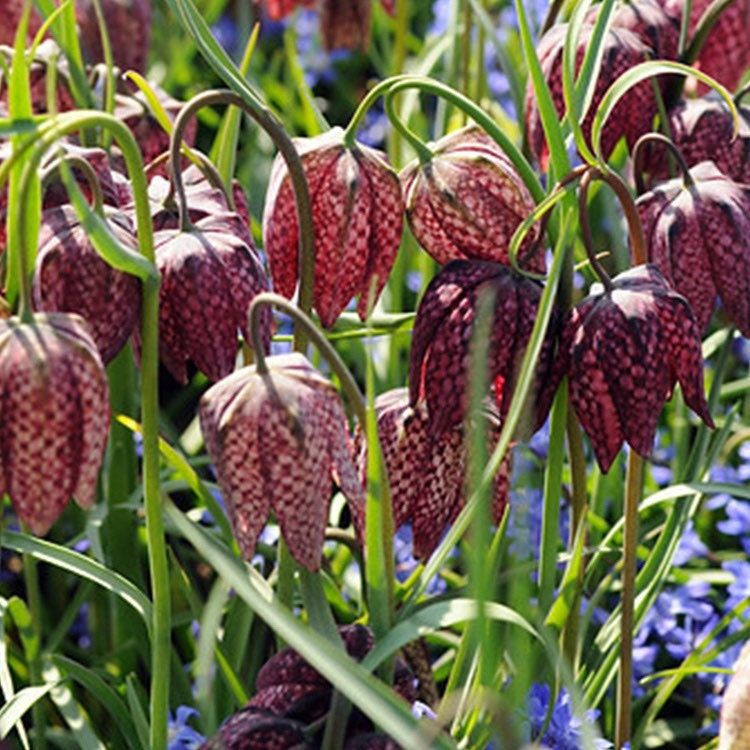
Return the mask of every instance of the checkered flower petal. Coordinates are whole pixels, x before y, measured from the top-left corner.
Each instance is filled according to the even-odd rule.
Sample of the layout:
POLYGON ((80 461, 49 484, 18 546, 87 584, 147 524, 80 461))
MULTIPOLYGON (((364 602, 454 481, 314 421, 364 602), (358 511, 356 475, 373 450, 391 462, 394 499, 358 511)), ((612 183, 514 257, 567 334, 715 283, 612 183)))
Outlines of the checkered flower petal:
POLYGON ((720 721, 719 742, 718 746, 719 750, 744 750, 750 746, 750 644, 745 644, 734 666, 734 674, 728 684, 723 696, 720 721))
POLYGON ((327 50, 344 49, 353 50, 359 48, 366 50, 368 46, 370 33, 372 6, 372 0, 320 0, 320 24, 324 45, 327 50))
MULTIPOLYGON (((534 209, 535 203, 512 164, 493 141, 479 135, 476 128, 467 128, 435 143, 435 155, 429 163, 422 165, 415 163, 406 167, 402 174, 407 216, 411 230, 421 246, 441 264, 457 259, 477 259, 509 264, 508 250, 512 236, 518 226, 534 209)), ((542 273, 545 269, 543 256, 536 255, 528 266, 532 270, 542 273)), ((519 256, 536 241, 538 232, 534 230, 528 234, 519 256)))
MULTIPOLYGON (((368 295, 373 278, 377 277, 376 293, 385 285, 399 247, 402 229, 403 206, 398 179, 381 153, 358 145, 351 149, 343 145, 342 130, 338 128, 315 138, 297 140, 296 145, 302 160, 311 196, 315 237, 314 306, 324 326, 331 327, 353 296, 360 296, 360 315, 365 316, 368 295)), ((297 284, 298 272, 298 223, 291 182, 284 162, 278 155, 273 168, 266 200, 263 223, 264 242, 275 287, 283 295, 291 297, 297 284)))
MULTIPOLYGON (((236 356, 238 331, 247 332, 247 315, 249 306, 255 296, 269 287, 254 247, 249 242, 249 236, 237 214, 225 214, 202 219, 189 231, 164 230, 155 234, 156 262, 162 275, 160 291, 160 357, 177 381, 187 382, 187 361, 191 360, 211 380, 218 381, 233 370, 236 356)), ((267 313, 264 325, 264 339, 270 341, 271 319, 267 313)))
MULTIPOLYGON (((650 455, 661 409, 677 380, 681 383, 686 401, 708 425, 712 424, 702 387, 702 364, 699 332, 689 306, 683 297, 672 290, 655 265, 637 266, 616 277, 609 292, 595 292, 571 312, 562 335, 560 357, 569 377, 571 402, 585 431, 591 440, 598 463, 604 472, 608 471, 624 440, 642 456, 650 455)), ((559 365, 555 370, 555 377, 560 375, 559 365)))
POLYGON ((268 711, 254 707, 245 707, 231 716, 219 729, 214 736, 201 745, 200 750, 312 750, 313 746, 306 740, 304 724, 291 719, 278 716, 268 711))
MULTIPOLYGON (((139 319, 141 294, 139 281, 136 277, 114 269, 98 255, 72 207, 68 205, 47 210, 43 213, 33 286, 33 303, 36 310, 78 313, 87 321, 90 331, 105 364, 112 360, 125 344, 134 331, 139 319)), ((137 253, 138 247, 132 225, 124 214, 107 211, 108 225, 120 243, 137 253)))
MULTIPOLYGON (((462 423, 468 396, 466 392, 470 343, 478 298, 485 292, 493 292, 495 296, 495 311, 489 350, 490 379, 503 417, 510 404, 520 361, 529 339, 541 293, 541 286, 500 264, 477 261, 452 261, 431 282, 418 308, 410 357, 410 398, 413 405, 422 399, 426 399, 431 429, 439 434, 449 426, 462 423)), ((550 329, 537 375, 537 392, 545 381, 551 364, 555 324, 550 329)), ((538 408, 522 425, 521 433, 534 433, 547 416, 538 408)))
MULTIPOLYGON (((628 146, 632 148, 639 137, 652 129, 652 120, 658 109, 650 81, 644 81, 631 88, 618 103, 602 130, 601 145, 604 156, 608 157, 622 137, 626 138, 628 146)), ((629 29, 612 26, 605 37, 602 64, 591 103, 582 123, 583 133, 589 138, 594 114, 606 91, 622 74, 650 56, 651 50, 629 29)), ((550 29, 539 42, 538 51, 541 65, 559 117, 564 116, 565 108, 563 96, 562 71, 563 47, 568 24, 558 24, 550 29)), ((543 168, 547 168, 549 153, 533 88, 529 82, 526 94, 525 107, 526 132, 531 150, 543 168)), ((586 26, 582 29, 578 42, 576 66, 580 67, 591 36, 592 27, 586 26)))
MULTIPOLYGON (((270 373, 260 376, 254 367, 242 368, 209 389, 201 400, 200 419, 207 449, 215 466, 236 536, 246 559, 252 556, 259 535, 271 510, 276 514, 283 535, 295 559, 310 570, 317 570, 320 565, 333 477, 347 476, 341 487, 346 496, 353 492, 351 478, 355 473, 351 456, 343 455, 349 444, 343 411, 332 386, 299 353, 266 358, 270 373), (333 435, 335 429, 344 432, 343 437, 333 435)), ((362 503, 362 488, 356 486, 357 496, 348 498, 354 503, 362 503)))
POLYGON ((0 490, 7 493, 19 518, 36 534, 45 535, 73 496, 84 508, 94 503, 98 471, 102 461, 109 428, 109 406, 107 381, 101 360, 84 322, 79 316, 64 314, 40 314, 30 323, 22 323, 16 318, 0 321, 0 417, 3 427, 0 442, 0 490))
POLYGON ((678 292, 686 297, 691 306, 700 329, 704 330, 709 323, 718 295, 728 315, 744 335, 750 335, 750 221, 748 214, 750 195, 746 187, 737 184, 725 176, 710 162, 703 162, 690 169, 695 186, 684 187, 681 179, 672 180, 641 196, 638 202, 639 213, 644 217, 650 256, 678 292))

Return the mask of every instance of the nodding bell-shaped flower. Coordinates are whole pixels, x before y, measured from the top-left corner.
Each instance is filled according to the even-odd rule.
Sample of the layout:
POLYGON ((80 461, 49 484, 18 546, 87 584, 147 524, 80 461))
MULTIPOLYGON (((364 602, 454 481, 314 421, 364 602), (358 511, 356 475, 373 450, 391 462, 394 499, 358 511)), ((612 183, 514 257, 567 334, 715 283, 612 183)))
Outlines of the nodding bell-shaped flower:
MULTIPOLYGON (((535 209, 535 202, 512 163, 497 145, 478 128, 470 127, 441 138, 434 146, 433 158, 425 164, 413 163, 407 166, 401 174, 409 225, 417 241, 438 263, 445 264, 452 260, 469 259, 493 261, 509 265, 508 248, 516 228, 535 209)), ((539 235, 536 226, 527 236, 518 255, 523 259, 524 251, 534 244, 539 235)), ((532 271, 545 272, 543 255, 536 254, 527 266, 532 271)))
POLYGON ((333 477, 353 506, 364 504, 363 492, 352 459, 350 441, 343 409, 333 386, 318 373, 301 354, 293 354, 266 357, 268 372, 261 375, 254 366, 242 368, 209 389, 200 401, 200 421, 208 452, 215 466, 238 543, 245 557, 250 558, 269 514, 273 509, 292 556, 301 564, 314 572, 320 565, 333 477))
POLYGON ((72 498, 85 509, 94 503, 98 471, 102 461, 108 433, 110 416, 107 380, 99 354, 83 320, 75 314, 37 314, 30 323, 21 322, 18 318, 0 320, 0 494, 7 493, 20 520, 38 535, 46 534, 72 498))
POLYGON ((718 750, 744 750, 750 746, 750 643, 745 643, 734 666, 734 673, 726 688, 722 701, 718 750))
MULTIPOLYGON (((331 327, 354 295, 359 296, 359 312, 362 319, 366 316, 371 283, 376 278, 375 300, 385 285, 399 248, 403 227, 403 203, 399 181, 383 153, 359 144, 351 147, 344 144, 342 128, 335 128, 321 136, 295 140, 307 179, 311 196, 315 239, 314 307, 325 327, 331 327)), ((264 244, 275 289, 289 299, 294 293, 298 278, 298 221, 292 185, 284 160, 278 155, 273 167, 266 200, 263 221, 264 244)))
MULTIPOLYGON (((431 431, 425 403, 421 402, 410 407, 408 391, 404 388, 389 391, 379 396, 374 403, 380 440, 391 493, 395 529, 411 520, 414 539, 414 555, 419 559, 427 559, 437 546, 446 527, 453 522, 465 504, 466 494, 466 449, 463 425, 451 426, 438 435, 431 431)), ((493 495, 492 515, 495 522, 499 522, 507 504, 511 460, 508 453, 495 480, 493 495)), ((355 442, 361 479, 364 485, 367 469, 367 449, 358 431, 355 442)), ((496 413, 486 413, 490 443, 494 443, 499 434, 500 422, 496 413)))
POLYGON ((246 706, 229 717, 221 726, 215 735, 199 746, 199 750, 311 750, 315 747, 307 740, 305 732, 306 726, 301 722, 278 716, 268 711, 246 706))
POLYGON ((591 440, 596 458, 603 473, 608 471, 625 440, 641 456, 650 456, 660 414, 665 401, 671 396, 675 383, 679 381, 686 402, 709 426, 713 426, 704 393, 700 332, 687 300, 672 289, 656 266, 649 264, 634 267, 612 279, 609 291, 596 284, 589 296, 573 309, 564 327, 552 381, 557 383, 564 374, 569 378, 570 398, 582 427, 591 440))
MULTIPOLYGON (((189 231, 165 230, 156 233, 154 239, 157 265, 162 277, 160 289, 160 327, 159 346, 161 360, 173 376, 182 383, 187 381, 187 361, 191 360, 211 381, 218 381, 234 370, 240 330, 249 339, 247 314, 250 304, 256 295, 268 289, 268 281, 247 229, 238 214, 224 213, 199 220, 189 231)), ((271 315, 264 310, 263 337, 267 345, 271 336, 271 315)))
MULTIPOLYGON (((535 321, 542 288, 540 284, 501 264, 478 261, 453 261, 444 267, 430 283, 418 308, 414 326, 410 362, 409 386, 410 402, 414 406, 422 399, 426 400, 430 428, 440 435, 447 427, 462 423, 468 398, 469 349, 478 303, 482 294, 493 293, 495 297, 494 316, 488 348, 489 378, 502 419, 506 416, 514 391, 518 370, 535 321)), ((543 424, 551 401, 540 395, 552 362, 554 336, 557 326, 557 316, 553 316, 538 364, 534 392, 528 401, 534 404, 519 426, 517 434, 522 437, 532 434, 543 424)))
MULTIPOLYGON (((97 254, 72 206, 66 205, 43 212, 34 278, 33 297, 35 309, 42 311, 72 312, 81 315, 87 322, 93 339, 105 364, 111 361, 126 343, 135 329, 139 319, 141 293, 140 282, 136 277, 113 268, 97 254)), ((114 233, 121 244, 137 253, 137 242, 131 223, 125 215, 105 208, 110 231, 114 233)))
POLYGON ((703 162, 689 170, 688 185, 680 177, 661 184, 638 199, 637 204, 652 262, 657 265, 679 293, 685 296, 692 308, 701 332, 708 325, 718 296, 731 320, 745 336, 750 336, 750 189, 733 181, 720 172, 712 162, 703 162))

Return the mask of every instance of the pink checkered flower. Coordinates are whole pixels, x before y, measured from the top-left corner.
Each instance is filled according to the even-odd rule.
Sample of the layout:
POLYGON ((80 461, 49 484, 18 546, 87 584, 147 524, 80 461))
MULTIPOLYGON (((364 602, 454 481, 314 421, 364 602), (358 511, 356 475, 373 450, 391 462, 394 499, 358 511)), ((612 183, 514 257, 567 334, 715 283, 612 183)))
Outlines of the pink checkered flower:
MULTIPOLYGON (((224 213, 199 220, 189 231, 165 230, 156 233, 154 238, 157 264, 162 277, 160 289, 160 329, 159 346, 161 360, 174 377, 182 383, 187 382, 187 361, 192 361, 211 381, 218 381, 234 370, 240 330, 249 341, 248 307, 256 295, 268 289, 267 278, 246 227, 238 214, 224 213)), ((271 336, 271 316, 266 312, 263 319, 263 336, 267 346, 271 336)))
POLYGON ((746 186, 734 182, 717 169, 713 162, 705 161, 690 169, 691 185, 685 185, 682 178, 671 180, 642 195, 636 203, 643 224, 650 258, 659 267, 666 278, 690 303, 701 332, 708 325, 718 297, 731 320, 745 336, 750 336, 750 191, 746 186))
MULTIPOLYGON (((486 260, 509 264, 508 250, 512 236, 519 225, 535 209, 535 202, 512 163, 496 144, 478 128, 470 127, 445 136, 435 144, 433 158, 425 164, 413 163, 407 166, 401 174, 409 226, 420 245, 439 263, 443 264, 456 259, 486 260)), ((545 272, 543 254, 535 254, 527 267, 538 272, 545 272)), ((519 253, 521 259, 528 248, 536 242, 539 231, 535 228, 528 235, 519 253)))
POLYGON ((199 750, 313 750, 313 746, 306 738, 304 724, 293 719, 278 716, 270 712, 250 706, 245 706, 224 722, 215 735, 201 745, 199 750))
MULTIPOLYGON (((412 406, 426 399, 430 428, 439 436, 445 429, 463 422, 468 396, 469 348, 478 302, 483 293, 495 293, 495 305, 491 337, 487 343, 489 377, 501 417, 506 416, 514 391, 519 367, 535 321, 542 288, 540 284, 498 263, 458 260, 447 264, 430 283, 417 310, 410 355, 409 394, 412 406)), ((545 420, 550 404, 542 388, 551 365, 557 319, 556 315, 549 329, 539 361, 528 413, 519 426, 518 436, 527 436, 537 430, 545 420)))
POLYGON ((641 456, 650 456, 663 403, 671 396, 676 381, 680 383, 685 401, 709 426, 713 425, 704 394, 700 332, 687 300, 671 288, 657 267, 649 264, 635 267, 613 278, 610 291, 594 287, 591 294, 573 309, 565 325, 551 382, 556 383, 564 374, 569 377, 571 403, 584 430, 591 440, 596 458, 603 473, 608 471, 625 440, 641 456))
MULTIPOLYGON (((438 435, 431 431, 425 402, 410 406, 408 391, 404 388, 391 390, 379 396, 375 402, 378 430, 391 493, 395 529, 410 521, 413 529, 415 558, 426 559, 436 548, 447 526, 453 522, 465 504, 466 474, 466 449, 463 425, 451 426, 438 435)), ((507 504, 510 469, 510 453, 508 453, 496 478, 493 493, 492 515, 495 522, 499 522, 507 504)), ((361 479, 364 485, 367 469, 367 449, 358 431, 355 442, 361 479)), ((500 423, 496 414, 488 413, 488 438, 493 444, 499 435, 500 423)))
MULTIPOLYGON (((105 364, 111 361, 122 348, 135 330, 139 319, 141 295, 140 282, 136 277, 115 269, 100 257, 92 245, 73 207, 69 205, 47 210, 43 213, 33 286, 34 307, 38 310, 77 313, 86 320, 92 337, 105 364)), ((123 214, 107 208, 108 227, 121 244, 137 253, 138 247, 133 228, 128 218, 123 214)))
POLYGON ((85 509, 94 504, 98 471, 102 461, 108 433, 110 416, 107 381, 100 356, 83 320, 75 314, 37 314, 30 324, 15 318, 0 320, 0 402, 2 406, 2 421, 0 445, 0 494, 7 493, 20 520, 36 534, 44 536, 58 518, 72 497, 85 509))
MULTIPOLYGON (((350 148, 344 144, 340 127, 319 136, 295 141, 306 175, 312 200, 315 248, 314 306, 324 326, 331 327, 352 298, 359 295, 359 314, 365 319, 371 285, 375 279, 375 300, 385 285, 399 248, 403 227, 403 203, 399 181, 383 153, 359 144, 350 148)), ((277 155, 269 184, 263 220, 263 237, 275 289, 288 298, 294 294, 298 278, 299 230, 293 190, 284 159, 277 155)))
POLYGON ((352 461, 350 440, 341 403, 332 385, 319 374, 301 354, 294 353, 265 358, 270 372, 260 375, 254 366, 242 368, 209 389, 200 402, 200 421, 208 452, 215 466, 237 540, 245 557, 250 559, 270 511, 274 512, 293 557, 310 570, 317 570, 320 565, 331 490, 331 479, 335 479, 350 502, 355 505, 364 504, 363 492, 352 461))

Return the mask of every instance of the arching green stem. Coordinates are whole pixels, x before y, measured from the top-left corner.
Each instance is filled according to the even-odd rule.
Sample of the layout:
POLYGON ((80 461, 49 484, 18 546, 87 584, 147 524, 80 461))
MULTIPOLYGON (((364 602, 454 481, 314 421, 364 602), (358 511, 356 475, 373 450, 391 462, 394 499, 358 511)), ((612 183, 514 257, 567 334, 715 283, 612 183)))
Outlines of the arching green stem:
POLYGON ((675 159, 682 173, 685 187, 690 188, 695 185, 690 169, 681 150, 665 135, 658 133, 648 133, 639 138, 632 151, 633 171, 637 195, 642 195, 647 190, 644 180, 644 161, 646 157, 646 145, 650 143, 658 143, 667 148, 675 159))
POLYGON ((397 112, 395 104, 395 93, 387 93, 385 101, 385 111, 391 124, 394 128, 413 148, 421 165, 425 165, 430 163, 433 157, 433 151, 423 142, 421 138, 408 127, 400 118, 397 112))
POLYGON ((92 209, 101 216, 103 213, 103 197, 99 179, 90 163, 85 159, 77 155, 71 154, 63 154, 55 159, 47 166, 43 170, 40 176, 43 190, 54 174, 64 164, 80 172, 86 181, 91 191, 92 197, 92 209))
MULTIPOLYGON (((302 162, 292 141, 277 118, 263 105, 259 103, 251 106, 245 98, 230 90, 210 90, 198 95, 184 105, 176 120, 170 146, 172 175, 177 192, 181 227, 187 227, 186 198, 179 168, 179 151, 185 126, 191 117, 201 108, 218 104, 233 105, 244 111, 267 133, 279 150, 286 163, 295 196, 300 239, 299 270, 299 306, 307 315, 311 311, 314 273, 314 234, 310 196, 302 162)), ((301 351, 304 347, 304 335, 295 338, 295 348, 301 351)))
MULTIPOLYGON (((171 639, 171 612, 170 591, 160 493, 158 429, 159 408, 158 401, 158 313, 159 299, 156 271, 143 282, 141 334, 141 399, 143 439, 143 487, 153 608, 151 654, 150 723, 149 747, 155 750, 166 750, 169 701, 171 639)), ((37 169, 45 151, 61 137, 85 128, 103 127, 115 138, 124 158, 133 192, 140 252, 151 265, 155 266, 153 235, 146 180, 140 151, 130 131, 125 124, 106 113, 84 110, 57 116, 51 119, 48 127, 43 128, 25 168, 28 175, 37 169)))

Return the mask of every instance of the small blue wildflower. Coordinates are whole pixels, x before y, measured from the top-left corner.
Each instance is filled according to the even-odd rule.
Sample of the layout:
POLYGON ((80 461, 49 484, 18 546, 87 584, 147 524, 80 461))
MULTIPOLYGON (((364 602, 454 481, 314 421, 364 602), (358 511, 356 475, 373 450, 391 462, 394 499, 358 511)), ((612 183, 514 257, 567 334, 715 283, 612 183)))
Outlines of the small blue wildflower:
POLYGON ((415 718, 419 719, 426 717, 433 720, 437 719, 437 714, 433 711, 431 707, 424 703, 419 701, 413 703, 411 708, 412 714, 415 718))
POLYGON ((716 525, 718 530, 725 534, 738 537, 745 553, 750 554, 750 505, 747 501, 730 498, 727 502, 724 509, 728 520, 719 521, 716 525))
POLYGON ((238 50, 239 40, 239 30, 236 23, 230 14, 224 14, 219 19, 211 28, 211 30, 215 38, 221 46, 230 56, 234 56, 238 50))
MULTIPOLYGON (((395 571, 397 580, 402 583, 408 579, 419 564, 413 556, 413 535, 411 523, 406 523, 397 530, 394 536, 393 544, 395 560, 395 571)), ((426 593, 435 595, 442 593, 447 589, 446 582, 439 576, 435 576, 426 587, 426 593)))
POLYGON ((423 282, 423 276, 421 272, 413 270, 406 273, 406 285, 409 290, 415 294, 419 294, 422 288, 423 282))
POLYGON ((91 633, 88 620, 89 608, 88 603, 84 603, 80 608, 72 625, 69 631, 69 635, 77 644, 79 648, 85 650, 91 647, 92 642, 91 633))
POLYGON ((205 740, 205 737, 188 724, 189 719, 193 717, 198 716, 198 712, 193 708, 188 706, 179 706, 174 716, 171 711, 169 715, 168 732, 168 750, 197 750, 205 740))
POLYGON ((384 148, 385 142, 389 132, 390 126, 390 122, 383 108, 382 102, 378 102, 378 104, 370 109, 367 113, 361 126, 357 133, 357 140, 367 146, 380 149, 384 148))
POLYGON ((433 16, 432 21, 428 28, 428 34, 434 36, 442 36, 446 34, 449 28, 451 19, 451 0, 437 0, 433 3, 432 12, 433 16))
POLYGON ((674 567, 681 567, 694 558, 701 558, 706 556, 709 551, 707 547, 702 541, 695 530, 692 520, 688 522, 675 554, 673 561, 674 567))

